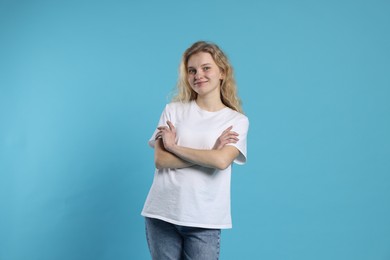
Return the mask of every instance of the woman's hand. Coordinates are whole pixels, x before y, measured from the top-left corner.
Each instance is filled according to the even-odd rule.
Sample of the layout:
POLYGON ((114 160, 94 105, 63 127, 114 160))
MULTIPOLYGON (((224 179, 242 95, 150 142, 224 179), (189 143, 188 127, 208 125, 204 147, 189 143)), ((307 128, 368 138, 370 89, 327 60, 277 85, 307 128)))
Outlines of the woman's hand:
POLYGON ((166 150, 171 151, 172 149, 176 144, 176 130, 173 124, 169 121, 167 121, 168 127, 164 126, 161 126, 157 128, 159 131, 156 135, 156 139, 161 138, 162 138, 164 147, 166 150))
POLYGON ((239 139, 238 138, 238 133, 230 130, 234 127, 232 126, 230 126, 222 132, 223 133, 219 136, 214 145, 213 150, 218 150, 222 148, 227 144, 232 143, 237 143, 239 139))

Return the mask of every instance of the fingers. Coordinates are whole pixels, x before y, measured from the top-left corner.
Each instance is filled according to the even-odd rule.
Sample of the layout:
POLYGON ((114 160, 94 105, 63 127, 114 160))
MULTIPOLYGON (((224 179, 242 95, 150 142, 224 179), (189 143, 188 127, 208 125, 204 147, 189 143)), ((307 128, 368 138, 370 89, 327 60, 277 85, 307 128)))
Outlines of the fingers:
POLYGON ((167 123, 170 129, 170 130, 175 131, 175 128, 173 124, 168 120, 167 123))
POLYGON ((223 144, 233 143, 236 143, 240 140, 237 138, 228 138, 222 141, 223 144))
POLYGON ((238 136, 240 135, 237 132, 233 131, 231 131, 233 127, 234 126, 229 126, 229 127, 225 129, 217 139, 214 145, 213 149, 219 150, 219 149, 223 148, 226 144, 230 144, 237 143, 239 140, 238 136))
POLYGON ((159 130, 156 134, 155 136, 155 140, 160 139, 158 138, 163 138, 164 132, 165 131, 169 128, 165 126, 161 126, 156 128, 159 130))
POLYGON ((160 126, 156 128, 161 131, 171 129, 169 130, 174 131, 175 129, 174 124, 173 126, 172 122, 168 121, 166 122, 168 126, 169 127, 165 126, 160 126))
POLYGON ((169 121, 167 121, 167 125, 169 126, 158 126, 157 129, 158 130, 155 137, 156 139, 161 138, 164 140, 165 143, 166 138, 172 138, 169 136, 173 136, 173 138, 175 138, 176 132, 174 125, 169 121))
POLYGON ((236 143, 240 140, 238 138, 239 134, 237 132, 233 131, 231 131, 233 127, 234 126, 230 126, 226 129, 225 129, 219 137, 217 141, 218 146, 216 147, 221 148, 225 145, 231 143, 236 143))
POLYGON ((224 133, 219 137, 223 139, 233 138, 237 138, 239 135, 239 134, 233 131, 229 131, 229 132, 224 133))
POLYGON ((230 130, 234 127, 232 126, 230 126, 222 132, 221 137, 225 136, 226 135, 234 135, 238 136, 238 133, 237 133, 233 131, 230 130))
POLYGON ((233 127, 234 126, 230 126, 221 133, 223 134, 229 132, 233 127))
POLYGON ((237 136, 238 136, 238 134, 234 132, 231 131, 218 138, 215 145, 214 144, 214 149, 218 149, 216 150, 223 148, 225 145, 230 144, 234 144, 238 142, 239 140, 237 136))
POLYGON ((158 131, 155 136, 155 140, 160 139, 158 138, 162 138, 162 132, 160 131, 158 131))
POLYGON ((227 142, 228 143, 237 143, 239 140, 238 136, 239 134, 235 132, 231 131, 227 133, 223 136, 222 135, 222 140, 227 142))
POLYGON ((227 133, 227 135, 232 137, 236 136, 240 136, 239 135, 237 132, 231 131, 227 133))

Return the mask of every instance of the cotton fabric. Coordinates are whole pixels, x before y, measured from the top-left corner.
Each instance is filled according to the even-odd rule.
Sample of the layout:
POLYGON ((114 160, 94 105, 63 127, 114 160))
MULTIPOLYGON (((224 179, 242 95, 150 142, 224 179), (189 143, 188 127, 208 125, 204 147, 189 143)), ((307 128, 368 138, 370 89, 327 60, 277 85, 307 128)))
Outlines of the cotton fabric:
MULTIPOLYGON (((176 169, 156 169, 153 182, 141 214, 146 217, 159 219, 176 225, 206 228, 226 229, 232 227, 230 199, 231 165, 225 169, 221 170, 196 165, 191 167, 176 169)), ((217 139, 227 127, 233 126, 232 130, 239 134, 237 143, 228 144, 237 148, 240 153, 234 162, 238 164, 245 164, 247 155, 246 144, 249 123, 248 118, 244 115, 227 107, 215 112, 210 112, 200 108, 194 100, 188 103, 172 102, 166 106, 160 118, 158 126, 167 126, 167 120, 171 121, 176 129, 177 145, 197 149, 212 149, 217 139)), ((149 146, 154 147, 157 130, 155 130, 149 141, 149 146)))

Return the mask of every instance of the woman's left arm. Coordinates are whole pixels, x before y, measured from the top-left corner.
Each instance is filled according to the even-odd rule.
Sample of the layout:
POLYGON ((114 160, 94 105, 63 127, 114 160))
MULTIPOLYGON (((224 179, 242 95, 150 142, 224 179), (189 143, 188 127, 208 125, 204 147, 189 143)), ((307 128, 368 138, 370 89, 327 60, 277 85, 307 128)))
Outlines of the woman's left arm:
POLYGON ((186 161, 191 162, 195 164, 200 165, 207 167, 214 168, 222 170, 227 168, 239 154, 239 151, 236 147, 228 145, 223 146, 221 149, 203 150, 190 148, 177 145, 175 141, 176 133, 175 127, 173 125, 169 120, 167 123, 169 127, 160 127, 159 130, 160 130, 159 134, 162 138, 165 149, 186 161))
POLYGON ((225 145, 222 149, 216 150, 202 150, 185 147, 179 146, 175 144, 166 149, 186 161, 190 162, 207 167, 214 168, 221 170, 226 169, 233 161, 239 154, 239 152, 237 148, 233 146, 225 145))

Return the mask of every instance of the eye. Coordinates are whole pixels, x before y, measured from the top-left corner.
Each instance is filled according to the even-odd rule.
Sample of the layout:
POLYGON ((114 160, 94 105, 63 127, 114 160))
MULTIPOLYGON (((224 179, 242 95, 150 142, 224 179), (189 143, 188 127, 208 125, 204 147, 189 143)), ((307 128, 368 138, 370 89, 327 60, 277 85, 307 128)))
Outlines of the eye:
POLYGON ((211 69, 212 68, 208 66, 202 68, 204 69, 202 70, 207 71, 211 69))
POLYGON ((188 70, 188 74, 192 75, 196 74, 196 70, 192 68, 191 68, 189 69, 188 70))

